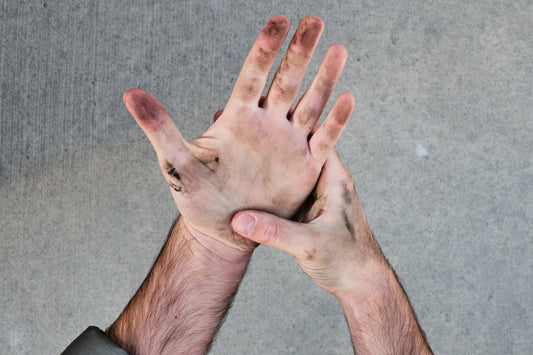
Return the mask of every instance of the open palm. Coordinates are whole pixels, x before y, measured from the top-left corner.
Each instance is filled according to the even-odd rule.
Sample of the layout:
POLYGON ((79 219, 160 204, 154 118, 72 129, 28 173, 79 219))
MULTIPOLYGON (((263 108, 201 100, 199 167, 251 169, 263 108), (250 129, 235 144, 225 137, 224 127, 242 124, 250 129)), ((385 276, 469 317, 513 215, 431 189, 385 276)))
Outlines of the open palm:
POLYGON ((185 225, 193 235, 200 233, 241 250, 253 250, 253 243, 235 233, 230 225, 232 216, 241 209, 253 209, 266 211, 285 217, 291 217, 313 189, 325 161, 347 122, 354 105, 353 96, 349 93, 341 94, 323 124, 319 128, 316 124, 340 75, 347 56, 344 47, 340 45, 330 46, 319 70, 311 85, 294 109, 291 108, 300 88, 306 70, 323 29, 323 22, 317 16, 308 16, 302 20, 275 75, 266 97, 261 96, 266 84, 270 70, 289 29, 289 21, 283 16, 277 15, 270 19, 255 42, 244 64, 232 94, 222 113, 217 115, 215 123, 201 136, 191 141, 186 141, 161 105, 152 96, 140 89, 129 89, 124 96, 125 104, 152 143, 185 225))

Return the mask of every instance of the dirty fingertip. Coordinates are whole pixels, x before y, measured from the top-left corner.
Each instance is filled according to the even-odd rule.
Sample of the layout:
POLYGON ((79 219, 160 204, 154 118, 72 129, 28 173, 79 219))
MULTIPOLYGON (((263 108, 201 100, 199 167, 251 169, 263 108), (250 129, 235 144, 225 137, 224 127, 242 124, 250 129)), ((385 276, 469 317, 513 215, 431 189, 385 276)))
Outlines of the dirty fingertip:
POLYGON ((315 15, 309 15, 303 18, 302 21, 303 23, 304 21, 310 26, 316 29, 317 30, 322 30, 324 27, 324 22, 319 16, 315 15))
POLYGON ((145 95, 149 95, 147 92, 139 88, 129 88, 123 95, 123 100, 126 105, 127 105, 137 98, 145 95))
POLYGON ((142 89, 134 88, 126 91, 123 96, 124 102, 128 110, 140 125, 144 129, 153 129, 164 121, 164 117, 166 116, 166 112, 159 102, 151 95, 142 89))
POLYGON ((279 14, 273 16, 269 19, 268 24, 270 24, 274 26, 279 29, 285 29, 289 27, 290 25, 290 21, 286 16, 279 14))

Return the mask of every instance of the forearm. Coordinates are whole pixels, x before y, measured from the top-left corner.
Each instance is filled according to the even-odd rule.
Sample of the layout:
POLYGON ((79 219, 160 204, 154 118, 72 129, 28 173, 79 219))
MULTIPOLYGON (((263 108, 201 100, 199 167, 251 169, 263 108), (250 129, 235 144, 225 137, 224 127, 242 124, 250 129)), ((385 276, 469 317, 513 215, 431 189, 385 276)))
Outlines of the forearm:
POLYGON ((383 258, 383 260, 369 262, 362 268, 357 271, 361 286, 356 291, 340 293, 336 295, 343 306, 349 326, 355 353, 360 354, 432 354, 431 350, 425 339, 424 335, 418 324, 407 297, 394 272, 383 258))
POLYGON ((191 234, 180 219, 173 227, 165 244, 150 273, 121 315, 107 331, 108 335, 131 354, 202 354, 206 352, 231 302, 246 269, 251 253, 236 252, 226 259, 211 251, 226 247, 216 245, 210 250, 205 247, 205 239, 201 245, 191 234))

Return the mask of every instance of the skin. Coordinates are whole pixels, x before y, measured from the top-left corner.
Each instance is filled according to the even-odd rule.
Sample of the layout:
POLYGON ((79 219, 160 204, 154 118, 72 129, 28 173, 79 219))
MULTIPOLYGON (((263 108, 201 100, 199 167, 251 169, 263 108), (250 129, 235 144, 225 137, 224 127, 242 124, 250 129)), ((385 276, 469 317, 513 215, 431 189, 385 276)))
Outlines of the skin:
POLYGON ((270 69, 289 29, 289 22, 285 17, 277 15, 269 21, 255 42, 245 62, 228 103, 213 125, 198 138, 186 141, 161 105, 149 94, 139 89, 128 90, 123 97, 126 106, 150 140, 157 154, 160 165, 182 217, 184 226, 198 239, 207 243, 211 239, 219 241, 228 247, 242 251, 254 250, 256 244, 236 234, 230 226, 231 218, 237 211, 247 208, 258 209, 291 218, 313 189, 325 160, 341 133, 353 109, 355 98, 348 92, 340 95, 323 125, 311 133, 340 75, 347 57, 345 48, 337 44, 330 46, 315 80, 293 110, 291 106, 295 101, 306 70, 323 29, 323 21, 315 16, 308 16, 302 20, 276 74, 265 98, 261 99, 270 69))
POLYGON ((430 354, 431 351, 420 328, 404 291, 373 236, 369 228, 351 176, 340 161, 336 153, 332 152, 324 166, 322 173, 315 189, 301 212, 301 223, 284 219, 262 211, 241 211, 234 216, 232 224, 237 232, 255 242, 276 247, 293 255, 303 271, 313 279, 320 287, 334 295, 342 304, 350 328, 355 354, 430 354))
POLYGON ((312 83, 295 108, 290 108, 295 101, 306 70, 324 26, 320 18, 311 15, 302 20, 275 75, 266 97, 262 96, 272 65, 289 29, 289 20, 278 14, 269 20, 259 35, 246 59, 231 96, 224 110, 215 113, 215 123, 198 138, 186 141, 159 102, 142 89, 130 89, 124 95, 124 103, 154 147, 162 170, 181 215, 172 228, 166 243, 147 278, 118 319, 107 331, 108 336, 132 354, 190 354, 205 353, 229 306, 245 271, 256 242, 238 235, 231 226, 232 217, 238 210, 254 208, 285 217, 292 217, 314 188, 322 167, 348 120, 355 104, 351 93, 341 93, 321 127, 316 124, 342 71, 347 55, 343 46, 336 44, 329 47, 321 66, 312 83))

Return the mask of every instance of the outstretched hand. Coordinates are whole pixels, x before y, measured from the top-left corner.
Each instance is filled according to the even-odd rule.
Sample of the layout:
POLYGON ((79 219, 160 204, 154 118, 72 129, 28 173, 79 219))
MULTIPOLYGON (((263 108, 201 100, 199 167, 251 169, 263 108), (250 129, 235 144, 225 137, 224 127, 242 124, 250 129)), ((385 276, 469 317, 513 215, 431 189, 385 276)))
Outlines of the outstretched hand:
POLYGON ((228 103, 213 125, 203 135, 187 142, 159 102, 143 90, 131 89, 124 94, 124 101, 128 109, 150 140, 157 154, 160 165, 183 219, 183 224, 193 236, 214 238, 229 246, 245 251, 253 249, 256 244, 234 232, 230 224, 232 216, 239 210, 254 209, 271 212, 284 217, 291 217, 312 191, 325 161, 347 122, 354 106, 354 97, 349 93, 341 94, 323 124, 314 128, 340 75, 347 57, 345 48, 337 44, 330 46, 318 72, 311 85, 293 110, 291 107, 297 96, 306 70, 323 29, 323 21, 315 16, 308 16, 302 20, 275 75, 266 97, 262 96, 272 65, 289 30, 289 20, 279 14, 270 19, 257 38, 244 64, 228 103))

